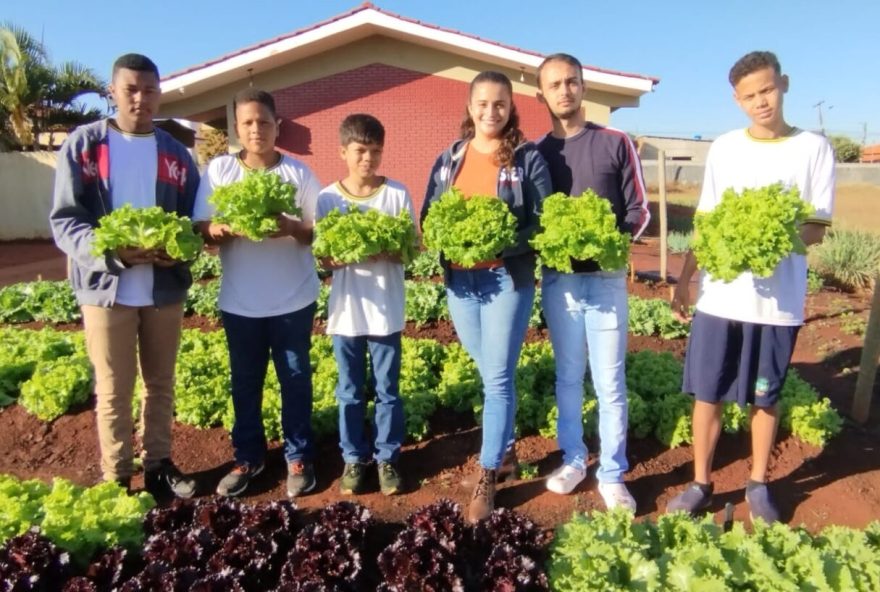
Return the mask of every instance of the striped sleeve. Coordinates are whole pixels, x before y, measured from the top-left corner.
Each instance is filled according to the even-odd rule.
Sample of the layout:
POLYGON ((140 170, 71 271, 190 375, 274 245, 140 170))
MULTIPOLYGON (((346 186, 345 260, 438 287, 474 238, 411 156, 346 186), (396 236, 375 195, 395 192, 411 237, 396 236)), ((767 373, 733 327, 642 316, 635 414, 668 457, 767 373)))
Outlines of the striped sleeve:
POLYGON ((631 232, 633 240, 637 239, 646 229, 650 220, 650 213, 648 207, 647 194, 640 161, 634 144, 627 134, 621 133, 623 149, 621 156, 621 187, 626 209, 625 221, 631 232))

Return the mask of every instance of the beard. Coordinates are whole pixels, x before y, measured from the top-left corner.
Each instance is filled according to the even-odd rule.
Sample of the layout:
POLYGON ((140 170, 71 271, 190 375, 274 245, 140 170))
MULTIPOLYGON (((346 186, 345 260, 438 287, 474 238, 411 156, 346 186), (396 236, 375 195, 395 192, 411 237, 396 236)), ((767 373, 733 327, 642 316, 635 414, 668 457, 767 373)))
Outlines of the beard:
POLYGON ((548 111, 552 119, 559 121, 563 121, 568 120, 577 115, 581 111, 582 107, 580 103, 577 103, 566 109, 557 112, 553 110, 548 107, 548 111))

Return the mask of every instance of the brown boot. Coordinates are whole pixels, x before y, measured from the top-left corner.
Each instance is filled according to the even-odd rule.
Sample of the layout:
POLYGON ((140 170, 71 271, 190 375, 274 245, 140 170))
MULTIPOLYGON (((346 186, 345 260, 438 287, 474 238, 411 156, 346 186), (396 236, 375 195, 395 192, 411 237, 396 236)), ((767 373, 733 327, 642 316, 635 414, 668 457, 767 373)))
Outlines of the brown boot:
MULTIPOLYGON (((505 452, 501 465, 496 472, 497 483, 505 483, 514 480, 518 477, 519 464, 514 443, 505 452)), ((475 487, 481 476, 481 469, 477 470, 464 476, 461 481, 461 485, 468 490, 475 487)))
POLYGON ((468 510, 468 522, 474 524, 489 517, 494 509, 495 490, 497 475, 497 471, 490 469, 482 469, 480 473, 480 478, 474 490, 468 510))

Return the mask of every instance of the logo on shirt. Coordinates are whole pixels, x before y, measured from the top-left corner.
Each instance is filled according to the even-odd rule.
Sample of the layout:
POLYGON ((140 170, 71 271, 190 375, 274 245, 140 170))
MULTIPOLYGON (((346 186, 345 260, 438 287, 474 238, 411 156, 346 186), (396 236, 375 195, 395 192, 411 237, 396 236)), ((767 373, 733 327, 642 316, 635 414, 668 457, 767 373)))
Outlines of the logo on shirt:
POLYGON ((500 182, 503 183, 510 184, 518 182, 521 182, 524 177, 524 172, 523 168, 519 166, 511 169, 502 168, 500 172, 500 182))
POLYGON ((80 156, 82 182, 85 184, 95 182, 98 178, 105 179, 109 178, 109 147, 105 144, 99 144, 91 151, 87 150, 82 152, 80 156))
POLYGON ((186 185, 187 168, 179 159, 172 155, 160 152, 158 162, 158 177, 159 181, 176 186, 181 190, 186 185))
POLYGON ((451 170, 450 167, 446 166, 442 166, 439 173, 440 173, 440 181, 442 182, 446 182, 448 178, 449 180, 451 170))
POLYGON ((758 377, 755 383, 755 397, 762 397, 766 396, 770 386, 769 379, 762 377, 758 377))

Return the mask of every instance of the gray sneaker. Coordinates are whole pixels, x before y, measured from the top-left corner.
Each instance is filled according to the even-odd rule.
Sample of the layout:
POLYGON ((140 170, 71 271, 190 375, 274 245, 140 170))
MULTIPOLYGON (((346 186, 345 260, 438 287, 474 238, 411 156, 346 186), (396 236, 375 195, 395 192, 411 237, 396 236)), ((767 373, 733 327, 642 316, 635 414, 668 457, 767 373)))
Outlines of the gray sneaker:
POLYGON ((252 465, 245 463, 241 463, 236 465, 219 483, 216 489, 216 494, 227 497, 235 497, 243 493, 249 485, 252 479, 264 471, 264 464, 252 465))
POLYGON ((758 518, 762 519, 765 523, 769 524, 780 521, 780 513, 773 500, 766 483, 750 482, 747 486, 745 496, 749 506, 750 517, 753 521, 758 518))
POLYGON ((403 488, 403 480, 396 466, 389 462, 380 462, 378 465, 378 473, 380 486, 380 490, 384 495, 388 496, 397 494, 401 492, 403 488))
POLYGON ((366 487, 366 474, 368 463, 355 462, 353 463, 346 463, 340 480, 339 487, 340 493, 344 495, 355 495, 363 493, 366 487))
POLYGON ((288 496, 293 498, 312 491, 316 485, 316 480, 312 463, 307 461, 296 460, 288 464, 287 488, 288 496))
POLYGON ((703 485, 693 481, 687 488, 668 502, 666 509, 667 513, 671 513, 677 511, 683 511, 691 514, 695 514, 707 508, 712 503, 713 489, 713 484, 703 485))

